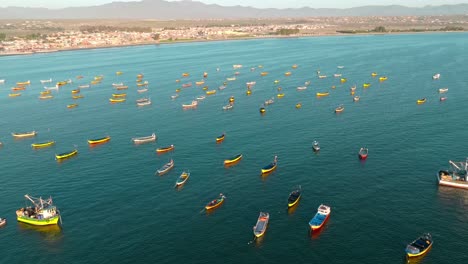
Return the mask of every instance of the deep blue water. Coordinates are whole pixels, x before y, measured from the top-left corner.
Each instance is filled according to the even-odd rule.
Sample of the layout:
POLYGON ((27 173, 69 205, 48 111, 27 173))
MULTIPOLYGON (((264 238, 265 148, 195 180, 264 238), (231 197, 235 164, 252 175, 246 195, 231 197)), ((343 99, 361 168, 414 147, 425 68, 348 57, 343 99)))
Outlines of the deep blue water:
POLYGON ((468 155, 466 126, 467 78, 467 33, 454 34, 432 34, 330 37, 213 42, 72 51, 28 56, 0 57, 0 79, 7 79, 0 87, 0 151, 1 191, 0 216, 8 219, 7 227, 0 229, 0 254, 5 263, 181 263, 235 263, 259 261, 263 263, 405 263, 404 246, 425 232, 431 232, 436 243, 420 263, 467 263, 466 245, 468 213, 468 191, 438 187, 435 178, 436 171, 447 166, 449 160, 464 160, 468 155), (62 228, 38 228, 16 223, 14 210, 25 205, 23 194, 51 196, 62 213, 62 228), (240 72, 235 81, 229 82, 226 89, 201 101, 196 110, 183 110, 181 106, 205 92, 195 85, 205 71, 209 73, 206 84, 214 90, 236 71, 240 72), (308 223, 322 202, 333 207, 330 219, 319 235, 310 236, 308 223), (38 95, 43 89, 39 80, 49 78, 55 81, 73 79, 74 83, 63 87, 51 100, 39 100, 38 95), (137 73, 143 73, 148 84, 153 105, 139 109, 134 101, 144 95, 137 94, 135 82, 137 73), (270 212, 269 229, 261 240, 253 241, 252 229, 260 211, 270 212), (76 109, 67 109, 66 105, 72 103, 71 90, 90 81, 97 75, 104 75, 103 83, 83 90, 76 109), (119 81, 129 85, 127 103, 109 104, 108 100, 115 91, 111 85, 119 81), (302 186, 303 198, 292 212, 286 211, 288 194, 296 184, 302 186), (203 211, 205 205, 221 192, 227 196, 226 203, 210 214, 203 211), (8 94, 15 83, 27 80, 33 82, 20 97, 10 98, 8 94), (259 115, 259 108, 265 100, 276 96, 279 85, 286 95, 268 107, 265 115, 259 115), (134 146, 131 137, 150 135, 154 131, 158 136, 156 143, 134 146), (266 177, 260 177, 260 169, 271 161, 278 154, 278 170, 266 177), (76 145, 79 155, 59 164, 54 159, 54 154, 72 150, 76 145), (191 171, 191 177, 179 191, 173 188, 177 177, 185 168, 191 171), (175 168, 163 177, 153 173, 171 158, 175 159, 175 168), (10 133, 37 130, 38 134, 34 139, 14 140, 10 133), (245 156, 235 167, 223 168, 223 160, 239 153, 245 156), (112 136, 110 143, 92 148, 88 147, 87 139, 112 136), (30 144, 51 139, 58 143, 52 148, 32 150, 30 144), (193 81, 194 86, 181 90, 179 99, 170 99, 180 84, 193 81), (364 162, 358 161, 357 152, 363 146, 369 147, 369 158, 364 162), (155 148, 175 144, 175 152, 157 155, 155 148), (349 88, 355 84, 362 100, 353 103, 349 88), (233 111, 222 111, 231 95, 236 97, 233 111), (446 102, 440 102, 438 88, 449 87, 446 102), (372 71, 387 76, 388 80, 381 83, 370 75, 372 71), (312 140, 319 140, 322 148, 318 154, 312 153, 312 140), (245 82, 256 81, 251 97, 247 95, 245 82), (225 131, 227 139, 221 144, 215 144, 215 138, 225 131), (311 84, 307 90, 300 92, 295 89, 310 80, 311 84), (342 85, 333 73, 341 73, 348 81, 342 85), (314 93, 329 91, 331 96, 317 99, 314 93), (345 112, 336 115, 333 110, 342 103, 345 112), (416 99, 427 98, 427 103, 417 106, 416 99), (317 69, 329 78, 317 79, 317 69), (243 64, 243 69, 233 70, 232 64, 243 64), (431 80, 435 73, 441 73, 441 80, 431 80), (180 78, 183 72, 190 72, 191 78, 180 78), (372 83, 370 89, 361 88, 364 82, 372 83), (260 77, 260 71, 269 71, 269 76, 260 77), (297 102, 302 102, 302 109, 294 108, 297 102), (124 75, 116 76, 115 71, 123 71, 124 75), (283 76, 289 70, 292 76, 283 76))

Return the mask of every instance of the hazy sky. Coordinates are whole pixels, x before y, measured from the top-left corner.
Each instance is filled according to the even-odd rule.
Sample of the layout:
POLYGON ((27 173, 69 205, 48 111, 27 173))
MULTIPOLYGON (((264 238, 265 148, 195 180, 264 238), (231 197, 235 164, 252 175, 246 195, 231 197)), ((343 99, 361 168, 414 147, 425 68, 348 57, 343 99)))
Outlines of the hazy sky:
MULTIPOLYGON (((418 7, 429 5, 455 4, 460 3, 468 3, 468 0, 325 0, 327 1, 321 0, 197 0, 209 4, 217 4, 227 6, 237 5, 258 7, 259 8, 266 8, 270 7, 277 8, 296 8, 306 6, 316 8, 322 8, 326 7, 333 8, 344 8, 367 5, 389 5, 394 4, 407 6, 418 7)), ((116 1, 124 2, 137 1, 141 0, 0 0, 0 7, 12 6, 33 7, 62 8, 72 6, 86 6, 99 5, 116 1)))

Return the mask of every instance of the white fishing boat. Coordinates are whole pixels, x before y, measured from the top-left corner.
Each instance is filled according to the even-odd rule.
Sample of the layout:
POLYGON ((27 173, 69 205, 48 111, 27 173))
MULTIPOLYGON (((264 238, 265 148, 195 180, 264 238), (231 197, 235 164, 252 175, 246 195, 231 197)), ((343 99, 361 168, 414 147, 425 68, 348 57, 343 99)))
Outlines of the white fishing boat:
POLYGON ((195 99, 197 99, 199 101, 203 100, 207 97, 203 95, 199 96, 195 99))
POLYGON ((299 86, 301 87, 297 87, 296 90, 298 91, 302 91, 307 89, 307 86, 299 86))
POLYGON ((58 91, 59 89, 59 85, 55 85, 57 86, 49 87, 44 86, 44 89, 49 91, 53 90, 58 91))
POLYGON ((438 73, 432 76, 434 77, 431 77, 435 80, 440 79, 440 74, 438 73))
POLYGON ((334 77, 341 77, 343 75, 341 74, 334 74, 334 77))
POLYGON ((116 87, 120 86, 124 86, 125 85, 121 82, 119 83, 113 83, 112 86, 116 87))
POLYGON ((327 75, 318 75, 318 78, 321 79, 327 78, 327 75))
POLYGON ((171 95, 171 99, 175 99, 179 97, 179 94, 174 94, 176 95, 171 95))
POLYGON ((440 88, 439 91, 439 93, 444 93, 448 92, 448 88, 440 88))
POLYGON ((342 69, 345 67, 343 66, 339 65, 341 66, 337 66, 337 68, 342 69))
POLYGON ((192 104, 182 104, 183 109, 193 109, 197 107, 198 103, 198 101, 196 100, 194 100, 190 103, 192 104))
POLYGON ((47 80, 40 80, 41 84, 50 83, 52 82, 52 79, 51 78, 47 80))
POLYGON ((218 88, 219 90, 223 90, 227 87, 223 85, 221 86, 219 86, 218 88))
POLYGON ((265 105, 269 105, 274 103, 274 99, 272 98, 270 99, 265 101, 264 104, 265 105))
POLYGON ((236 77, 229 77, 225 79, 228 81, 232 81, 236 80, 236 77))
POLYGON ((174 162, 172 158, 168 163, 164 164, 161 168, 157 170, 157 174, 160 176, 166 173, 174 167, 174 162))
POLYGON ((139 98, 141 99, 137 99, 136 102, 139 103, 145 102, 151 100, 148 98, 139 98))
POLYGON ((437 175, 437 178, 440 185, 452 187, 468 189, 468 177, 467 173, 468 169, 468 158, 463 162, 454 162, 450 160, 449 161, 450 166, 448 170, 440 170, 437 175))
POLYGON ((146 88, 142 89, 138 89, 137 92, 140 93, 144 93, 148 91, 148 89, 146 88))
POLYGON ((233 65, 233 69, 238 69, 243 67, 243 65, 233 65))
POLYGON ((146 100, 141 102, 137 102, 137 106, 141 107, 143 106, 147 106, 152 104, 152 101, 149 99, 146 100))
POLYGON ((5 79, 0 79, 0 84, 4 84, 5 83, 5 79))
POLYGON ((232 104, 230 104, 223 106, 222 109, 225 110, 230 110, 234 107, 233 106, 232 104))
POLYGON ((133 143, 136 144, 142 144, 156 141, 157 137, 155 133, 153 133, 153 134, 149 136, 141 137, 132 138, 133 143))
POLYGON ((269 220, 269 213, 261 212, 260 213, 256 224, 253 228, 253 232, 256 238, 263 236, 267 228, 267 227, 269 220))
POLYGON ((80 89, 84 88, 88 88, 91 86, 88 84, 84 85, 79 85, 78 88, 80 89))
POLYGON ((257 84, 256 83, 255 81, 250 81, 252 82, 248 82, 246 83, 247 87, 251 87, 257 84))

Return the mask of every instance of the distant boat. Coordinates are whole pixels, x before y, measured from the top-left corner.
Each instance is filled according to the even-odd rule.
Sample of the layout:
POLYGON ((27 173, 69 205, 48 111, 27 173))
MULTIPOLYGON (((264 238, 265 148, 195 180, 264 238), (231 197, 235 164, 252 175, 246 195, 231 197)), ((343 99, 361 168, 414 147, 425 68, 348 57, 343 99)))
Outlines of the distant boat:
POLYGON ((179 177, 176 182, 175 187, 177 187, 181 186, 186 183, 186 182, 190 176, 190 172, 189 172, 184 171, 179 177))
POLYGON ((358 96, 354 96, 353 99, 354 102, 356 102, 360 100, 360 97, 358 96))
POLYGON ((216 208, 220 206, 224 201, 226 197, 221 193, 218 198, 213 200, 208 203, 205 207, 206 210, 211 210, 216 208))
POLYGON ((1 79, 0 82, 0 84, 4 84, 5 83, 5 79, 1 79))
POLYGON ((339 106, 335 109, 335 113, 340 113, 344 111, 344 107, 345 106, 341 105, 339 106))
POLYGON ((153 134, 149 136, 141 137, 132 138, 133 143, 136 144, 142 144, 156 141, 156 137, 157 138, 155 133, 153 133, 153 134))
POLYGON ((263 107, 259 107, 261 108, 259 110, 261 114, 264 114, 266 111, 267 110, 263 107))
POLYGON ((439 93, 446 93, 448 90, 448 88, 440 88, 439 91, 439 93))
POLYGON ((440 79, 440 76, 442 76, 438 73, 432 76, 434 77, 431 77, 435 80, 440 79))
POLYGON ((307 89, 307 86, 300 86, 295 89, 298 91, 303 91, 307 89))
POLYGON ((25 90, 27 89, 23 86, 21 87, 15 87, 11 88, 11 91, 20 91, 25 90))
POLYGON ((31 144, 32 148, 46 148, 54 145, 55 143, 55 141, 46 141, 48 142, 36 143, 31 144))
POLYGON ((432 236, 428 233, 425 233, 412 242, 408 244, 405 250, 406 253, 408 258, 411 258, 418 257, 422 256, 428 252, 432 246, 433 242, 432 236))
POLYGON ((274 103, 274 99, 273 98, 266 100, 264 103, 264 105, 270 105, 274 103))
POLYGON ((74 108, 78 106, 78 104, 71 104, 67 105, 67 108, 74 108))
POLYGON ((156 149, 156 151, 159 155, 159 153, 163 153, 168 152, 174 150, 174 145, 172 145, 168 146, 159 148, 156 149))
POLYGON ((317 212, 313 218, 309 221, 309 225, 312 231, 316 231, 320 230, 327 221, 328 221, 330 213, 331 213, 331 208, 328 206, 321 204, 318 209, 317 212))
POLYGON ((278 94, 277 95, 278 98, 283 98, 285 94, 284 93, 280 93, 278 94))
POLYGON ((371 75, 373 77, 375 77, 379 75, 375 72, 372 72, 371 75))
POLYGON ((11 93, 10 92, 9 97, 16 97, 21 96, 21 93, 11 93))
POLYGON ((199 101, 206 99, 206 96, 202 95, 200 97, 199 95, 196 99, 199 101))
POLYGON ((334 77, 341 77, 343 75, 341 74, 334 74, 334 77))
POLYGON ((314 140, 313 145, 312 143, 312 147, 314 151, 314 152, 318 152, 320 150, 320 146, 319 142, 314 140))
POLYGON ((368 153, 368 149, 366 148, 360 148, 359 153, 358 152, 359 159, 363 160, 367 159, 368 153))
POLYGON ((224 110, 231 110, 233 108, 233 104, 228 104, 224 106, 221 108, 224 110))
POLYGON ((183 109, 193 109, 197 107, 198 103, 198 101, 196 100, 194 100, 190 103, 192 104, 182 104, 183 109))
POLYGON ((109 101, 111 103, 121 103, 126 101, 126 99, 124 98, 110 98, 109 101))
POLYGON ((233 69, 238 69, 243 67, 243 65, 233 65, 233 69))
POLYGON ((111 138, 110 136, 106 136, 106 137, 95 139, 88 139, 88 144, 91 146, 105 143, 109 142, 111 138))
POLYGON ((139 93, 143 93, 148 91, 148 89, 146 88, 142 89, 138 89, 137 92, 139 93))
POLYGON ((464 161, 456 162, 449 160, 450 166, 448 170, 440 170, 437 175, 439 185, 447 186, 452 187, 459 188, 468 189, 468 158, 464 161))
POLYGON ((426 98, 421 98, 423 99, 418 99, 417 102, 417 104, 424 104, 426 102, 426 98))
POLYGON ((115 89, 118 90, 127 90, 128 88, 128 86, 116 86, 115 89))
POLYGON ((76 94, 80 93, 80 89, 78 88, 79 89, 75 89, 71 91, 72 94, 76 94))
POLYGON ((56 86, 50 87, 44 87, 45 90, 49 91, 53 90, 58 91, 59 90, 59 86, 57 84, 56 86))
POLYGON ((182 88, 187 88, 192 86, 192 83, 191 82, 189 83, 182 84, 182 88))
POLYGON ((228 81, 232 81, 236 80, 236 77, 229 77, 225 79, 228 81))
POLYGON ((330 95, 329 94, 329 92, 317 92, 316 95, 318 97, 322 97, 330 95))
POLYGON ((217 91, 215 90, 209 90, 211 91, 206 91, 206 95, 211 95, 216 94, 217 91))
POLYGON ((77 87, 81 89, 84 88, 88 88, 91 86, 89 85, 80 85, 77 87))
MULTIPOLYGON (((84 97, 83 95, 74 95, 73 94, 72 99, 80 99, 84 97)), ((125 100, 124 98, 123 100, 125 100)))
POLYGON ((113 83, 112 86, 116 87, 123 86, 125 85, 121 82, 122 83, 113 83))
POLYGON ((342 78, 341 77, 340 82, 343 83, 347 82, 347 79, 346 78, 342 78))
POLYGON ((381 76, 380 78, 379 76, 379 81, 382 82, 387 80, 388 78, 385 76, 381 76))
POLYGON ((267 228, 267 227, 269 220, 269 213, 261 212, 260 213, 256 224, 253 228, 253 232, 256 238, 263 236, 267 228))
POLYGON ((5 218, 0 218, 0 227, 2 227, 6 225, 7 221, 5 218))
POLYGON ((29 80, 25 82, 18 82, 16 83, 18 87, 19 86, 23 86, 30 85, 30 80, 29 80))
POLYGON ((298 109, 302 107, 302 104, 300 103, 298 103, 294 106, 298 109))
POLYGON ((260 76, 261 75, 262 76, 266 76, 270 73, 266 72, 261 72, 260 76))
POLYGON ((318 78, 321 79, 327 78, 327 75, 318 75, 318 78))
POLYGON ((201 85, 205 84, 205 81, 201 80, 203 81, 198 81, 194 83, 198 86, 202 86, 201 85))
POLYGON ((40 95, 47 95, 51 94, 51 91, 49 90, 45 90, 47 91, 42 91, 41 90, 40 95))
POLYGON ((40 80, 41 84, 50 83, 52 82, 52 79, 51 78, 47 80, 40 80))
POLYGON ((285 76, 289 76, 293 73, 290 72, 287 72, 286 71, 285 76))
POLYGON ((141 102, 137 102, 137 106, 141 107, 143 106, 147 106, 152 104, 152 101, 149 99, 141 102))
POLYGON ((238 154, 238 155, 231 157, 225 160, 224 161, 224 165, 227 165, 225 166, 231 165, 238 162, 242 159, 243 155, 242 154, 238 154))
POLYGON ((51 99, 53 98, 53 96, 49 94, 45 94, 47 95, 40 95, 38 98, 42 100, 51 99))
POLYGON ((30 131, 32 132, 16 133, 11 133, 14 138, 23 138, 34 137, 38 134, 37 133, 36 131, 30 131))
POLYGON ((337 66, 337 68, 342 69, 345 67, 343 66, 337 66))
POLYGON ((225 133, 222 134, 216 138, 216 143, 220 143, 224 141, 225 137, 225 133))
POLYGON ((447 98, 448 97, 440 97, 440 101, 445 101, 447 98))
POLYGON ((58 209, 53 205, 52 198, 47 199, 37 198, 32 197, 26 194, 25 197, 27 199, 31 202, 33 206, 24 207, 16 210, 17 221, 28 224, 38 226, 57 225, 60 219, 60 214, 58 209))
POLYGON ((363 86, 363 88, 368 88, 372 85, 369 83, 364 83, 363 86))
POLYGON ((294 69, 297 69, 298 65, 296 64, 292 65, 293 70, 294 69))
POLYGON ((296 205, 299 201, 300 200, 302 191, 300 186, 299 186, 293 190, 290 194, 288 198, 288 208, 290 208, 296 205))
POLYGON ((171 95, 171 99, 175 99, 179 97, 179 94, 174 94, 176 95, 171 95))
POLYGON ((78 154, 78 150, 76 149, 75 149, 71 151, 58 154, 55 155, 56 160, 58 161, 69 158, 77 154, 78 154))
POLYGON ((128 95, 125 93, 123 93, 115 94, 113 92, 112 97, 117 98, 124 98, 128 95))
POLYGON ((274 171, 276 169, 277 165, 277 156, 275 156, 273 162, 262 168, 261 171, 262 174, 267 174, 274 171))
POLYGON ((157 170, 157 174, 160 176, 165 174, 166 173, 174 167, 174 162, 172 158, 168 163, 164 164, 161 168, 157 170))

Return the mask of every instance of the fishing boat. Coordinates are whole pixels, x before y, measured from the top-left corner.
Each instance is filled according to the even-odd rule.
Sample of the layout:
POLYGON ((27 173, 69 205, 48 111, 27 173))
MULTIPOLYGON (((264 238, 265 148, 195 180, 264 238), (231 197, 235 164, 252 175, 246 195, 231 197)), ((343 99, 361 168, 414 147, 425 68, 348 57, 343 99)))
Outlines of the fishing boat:
POLYGON ((0 227, 2 227, 6 225, 7 221, 5 218, 0 218, 0 227))
POLYGON ((220 91, 225 89, 227 87, 224 85, 222 85, 218 87, 218 91, 219 89, 220 91))
POLYGON ((177 180, 175 184, 175 187, 179 187, 186 183, 186 182, 190 176, 190 172, 186 171, 182 172, 182 173, 177 180))
POLYGON ((445 101, 447 98, 448 97, 440 97, 440 101, 445 101))
POLYGON ((274 84, 276 84, 280 83, 280 80, 276 80, 275 79, 274 84))
POLYGON ((216 139, 216 143, 220 143, 224 141, 225 137, 225 133, 223 133, 223 134, 217 137, 216 139))
POLYGON ((314 151, 314 152, 318 152, 320 149, 320 145, 318 141, 314 140, 313 145, 312 143, 312 147, 314 151))
POLYGON ((81 75, 79 75, 75 77, 77 78, 75 79, 81 79, 85 77, 81 75))
POLYGON ((206 91, 206 95, 211 95, 216 94, 217 91, 215 90, 209 90, 211 91, 206 91))
POLYGON ((269 220, 269 213, 261 212, 260 213, 256 224, 253 228, 253 232, 256 238, 263 236, 267 228, 267 227, 269 220))
POLYGON ((468 189, 468 177, 467 173, 468 169, 468 158, 464 161, 456 162, 449 160, 449 164, 450 166, 448 170, 440 170, 437 175, 439 185, 447 186, 452 187, 468 189))
POLYGON ((246 92, 246 95, 251 95, 252 92, 249 88, 246 92))
POLYGON ((83 95, 74 95, 73 94, 72 99, 80 99, 84 97, 83 95))
POLYGON ((294 69, 297 69, 298 65, 296 64, 292 65, 293 70, 294 69))
POLYGON ((337 66, 337 68, 342 69, 345 67, 343 66, 339 65, 341 66, 337 66))
POLYGON ((307 86, 300 86, 295 89, 298 91, 303 91, 307 89, 307 86))
POLYGON ((59 211, 53 204, 52 198, 45 199, 32 197, 27 194, 24 196, 34 205, 32 206, 24 207, 16 210, 17 220, 18 222, 22 222, 28 224, 41 226, 48 225, 55 225, 59 223, 60 217, 59 211))
POLYGON ((439 91, 439 93, 446 93, 448 90, 448 88, 440 88, 439 91))
POLYGON ((145 76, 142 74, 138 74, 136 77, 139 79, 143 78, 145 76))
POLYGON ((16 97, 21 96, 21 93, 11 93, 10 92, 9 97, 16 97))
POLYGON ((226 197, 221 193, 220 193, 218 198, 211 201, 205 206, 205 209, 208 210, 214 209, 220 206, 224 201, 226 197))
POLYGON ((116 87, 123 86, 125 85, 121 82, 122 83, 113 83, 112 86, 116 87))
POLYGON ((231 110, 233 108, 233 104, 228 104, 224 106, 221 108, 224 110, 231 110))
POLYGON ((340 82, 343 83, 347 82, 347 79, 346 78, 342 78, 341 77, 340 82))
POLYGON ((302 104, 300 103, 298 103, 294 106, 298 109, 302 107, 302 104))
POLYGON ((318 78, 321 79, 327 78, 327 75, 318 75, 318 78))
POLYGON ((196 99, 199 101, 206 99, 206 96, 202 95, 200 97, 199 95, 196 99))
POLYGON ((251 81, 246 83, 247 88, 251 88, 252 86, 256 85, 256 81, 251 81))
POLYGON ((146 88, 142 89, 137 89, 137 92, 140 93, 144 93, 148 91, 148 89, 146 88))
POLYGON ((243 65, 233 65, 233 69, 238 69, 243 67, 243 65))
POLYGON ((379 76, 379 81, 382 82, 387 80, 388 78, 385 76, 381 76, 380 78, 379 76))
POLYGON ((123 98, 127 96, 127 94, 125 93, 122 93, 118 94, 112 94, 112 97, 117 98, 123 98))
POLYGON ((63 86, 69 83, 66 81, 60 81, 55 84, 58 86, 63 86))
POLYGON ((124 72, 118 71, 117 70, 116 75, 122 75, 123 73, 124 72))
POLYGON ((149 136, 141 137, 132 138, 133 143, 136 144, 142 144, 156 141, 157 137, 155 133, 153 133, 153 134, 149 136))
POLYGON ((51 94, 51 91, 49 90, 45 90, 47 91, 42 91, 41 90, 40 95, 47 95, 51 94))
POLYGON ((107 136, 102 138, 96 139, 89 139, 87 140, 89 145, 91 145, 91 146, 105 143, 109 142, 111 138, 110 136, 107 136))
POLYGON ((205 84, 205 81, 201 80, 203 81, 198 81, 194 83, 198 86, 202 86, 201 85, 205 84))
POLYGON ((266 109, 263 107, 260 107, 259 111, 262 115, 263 114, 266 112, 266 109))
POLYGON ((230 96, 229 101, 230 103, 234 103, 235 99, 235 97, 234 96, 230 96))
POLYGON ((75 89, 71 91, 72 94, 76 94, 80 93, 80 89, 75 89))
POLYGON ((316 95, 318 97, 322 97, 330 95, 329 94, 329 92, 317 92, 316 95))
POLYGON ((359 159, 363 160, 367 159, 368 155, 368 149, 366 148, 360 148, 359 152, 358 153, 359 159))
POLYGON ((432 237, 430 233, 427 233, 423 234, 415 240, 413 242, 409 243, 405 249, 406 254, 408 258, 413 258, 422 256, 428 252, 432 246, 433 242, 433 241, 432 237))
POLYGON ((11 91, 21 91, 27 89, 24 87, 15 87, 11 88, 11 91))
POLYGON ((344 107, 345 106, 341 105, 339 106, 335 109, 335 113, 340 113, 344 111, 344 107))
POLYGON ((188 77, 191 75, 188 73, 184 73, 183 72, 182 77, 188 77))
POLYGON ((74 108, 78 106, 78 104, 71 104, 67 105, 67 108, 74 108))
POLYGON ((368 88, 372 85, 369 83, 364 83, 363 86, 363 88, 368 88))
POLYGON ((56 86, 50 87, 44 87, 45 90, 48 91, 54 90, 57 91, 59 90, 59 86, 57 84, 56 86))
POLYGON ((293 73, 290 72, 287 72, 286 71, 285 76, 289 76, 293 73))
POLYGON ((312 231, 316 231, 320 230, 327 221, 328 221, 330 213, 331 213, 331 209, 329 206, 321 204, 319 207, 317 212, 313 218, 309 221, 309 225, 312 231))
POLYGON ((373 77, 375 77, 379 75, 375 72, 372 72, 371 75, 373 77))
POLYGON ((342 74, 334 74, 334 77, 337 78, 342 76, 342 74))
POLYGON ((234 164, 238 162, 242 159, 243 155, 242 154, 238 154, 238 155, 232 157, 225 160, 224 161, 224 165, 228 166, 229 165, 234 164))
POLYGON ((270 73, 266 72, 261 72, 260 75, 262 76, 266 76, 270 73))
POLYGON ((191 82, 189 83, 182 84, 182 88, 187 88, 192 86, 192 83, 191 82))
POLYGON ((91 86, 87 84, 88 85, 79 85, 78 87, 79 89, 88 88, 91 86))
POLYGON ((44 148, 52 146, 55 144, 55 141, 46 141, 48 142, 35 143, 31 144, 32 148, 36 149, 39 148, 44 148))
POLYGON ((158 148, 156 150, 157 153, 163 153, 168 152, 174 150, 174 145, 171 145, 169 146, 158 148))
POLYGON ((203 73, 203 78, 207 78, 208 77, 208 73, 206 72, 203 73))
POLYGON ((432 76, 434 77, 431 77, 435 80, 440 79, 440 76, 442 76, 438 73, 432 76))
POLYGON ((229 77, 225 79, 228 81, 235 81, 236 79, 236 77, 229 77))
POLYGON ((5 79, 0 79, 0 84, 4 84, 5 83, 5 79))
POLYGON ((180 94, 174 94, 176 95, 171 95, 171 99, 175 99, 180 96, 178 95, 180 94))
POLYGON ((23 86, 30 85, 30 80, 29 80, 25 82, 17 82, 16 85, 19 86, 23 86))
POLYGON ((193 109, 197 107, 198 105, 198 101, 196 100, 194 100, 190 103, 192 104, 182 104, 182 108, 185 109, 193 109))
POLYGON ((139 87, 144 86, 148 86, 149 82, 147 81, 145 81, 141 83, 137 83, 138 88, 139 87))
POLYGON ((273 172, 277 167, 277 156, 275 156, 273 162, 272 162, 266 166, 261 169, 261 174, 267 174, 273 172))
POLYGON ((118 86, 114 88, 117 90, 127 90, 128 88, 128 86, 118 86))
POLYGON ((90 82, 92 86, 93 85, 99 84, 102 82, 99 80, 94 80, 90 82))
POLYGON ((142 102, 137 102, 137 106, 140 107, 147 106, 152 104, 152 102, 149 98, 148 100, 146 100, 142 102))
POLYGON ((353 99, 354 102, 356 102, 360 100, 360 97, 358 96, 354 96, 353 99))
POLYGON ((37 133, 36 131, 30 131, 32 132, 16 133, 11 133, 14 138, 22 138, 35 137, 37 133))
POLYGON ((302 189, 301 191, 301 186, 298 186, 291 192, 288 198, 288 208, 290 208, 296 205, 299 201, 301 197, 302 189))
POLYGON ((75 149, 69 152, 66 152, 58 154, 55 155, 56 160, 58 161, 69 158, 77 154, 78 154, 78 153, 77 149, 75 149))
POLYGON ((174 162, 172 158, 168 163, 164 164, 161 168, 157 170, 157 174, 160 176, 165 174, 166 173, 174 167, 174 162))
POLYGON ((40 95, 38 98, 42 100, 52 99, 54 97, 52 95, 48 94, 46 95, 40 95))
POLYGON ((266 100, 264 103, 264 105, 270 105, 274 103, 274 99, 273 98, 266 100))
POLYGON ((284 93, 280 93, 278 94, 277 95, 278 98, 283 98, 285 94, 284 93))
POLYGON ((424 104, 426 102, 426 98, 421 98, 423 99, 418 99, 417 102, 417 104, 424 104))
POLYGON ((124 98, 111 98, 109 99, 110 103, 121 103, 126 101, 126 99, 124 98))

